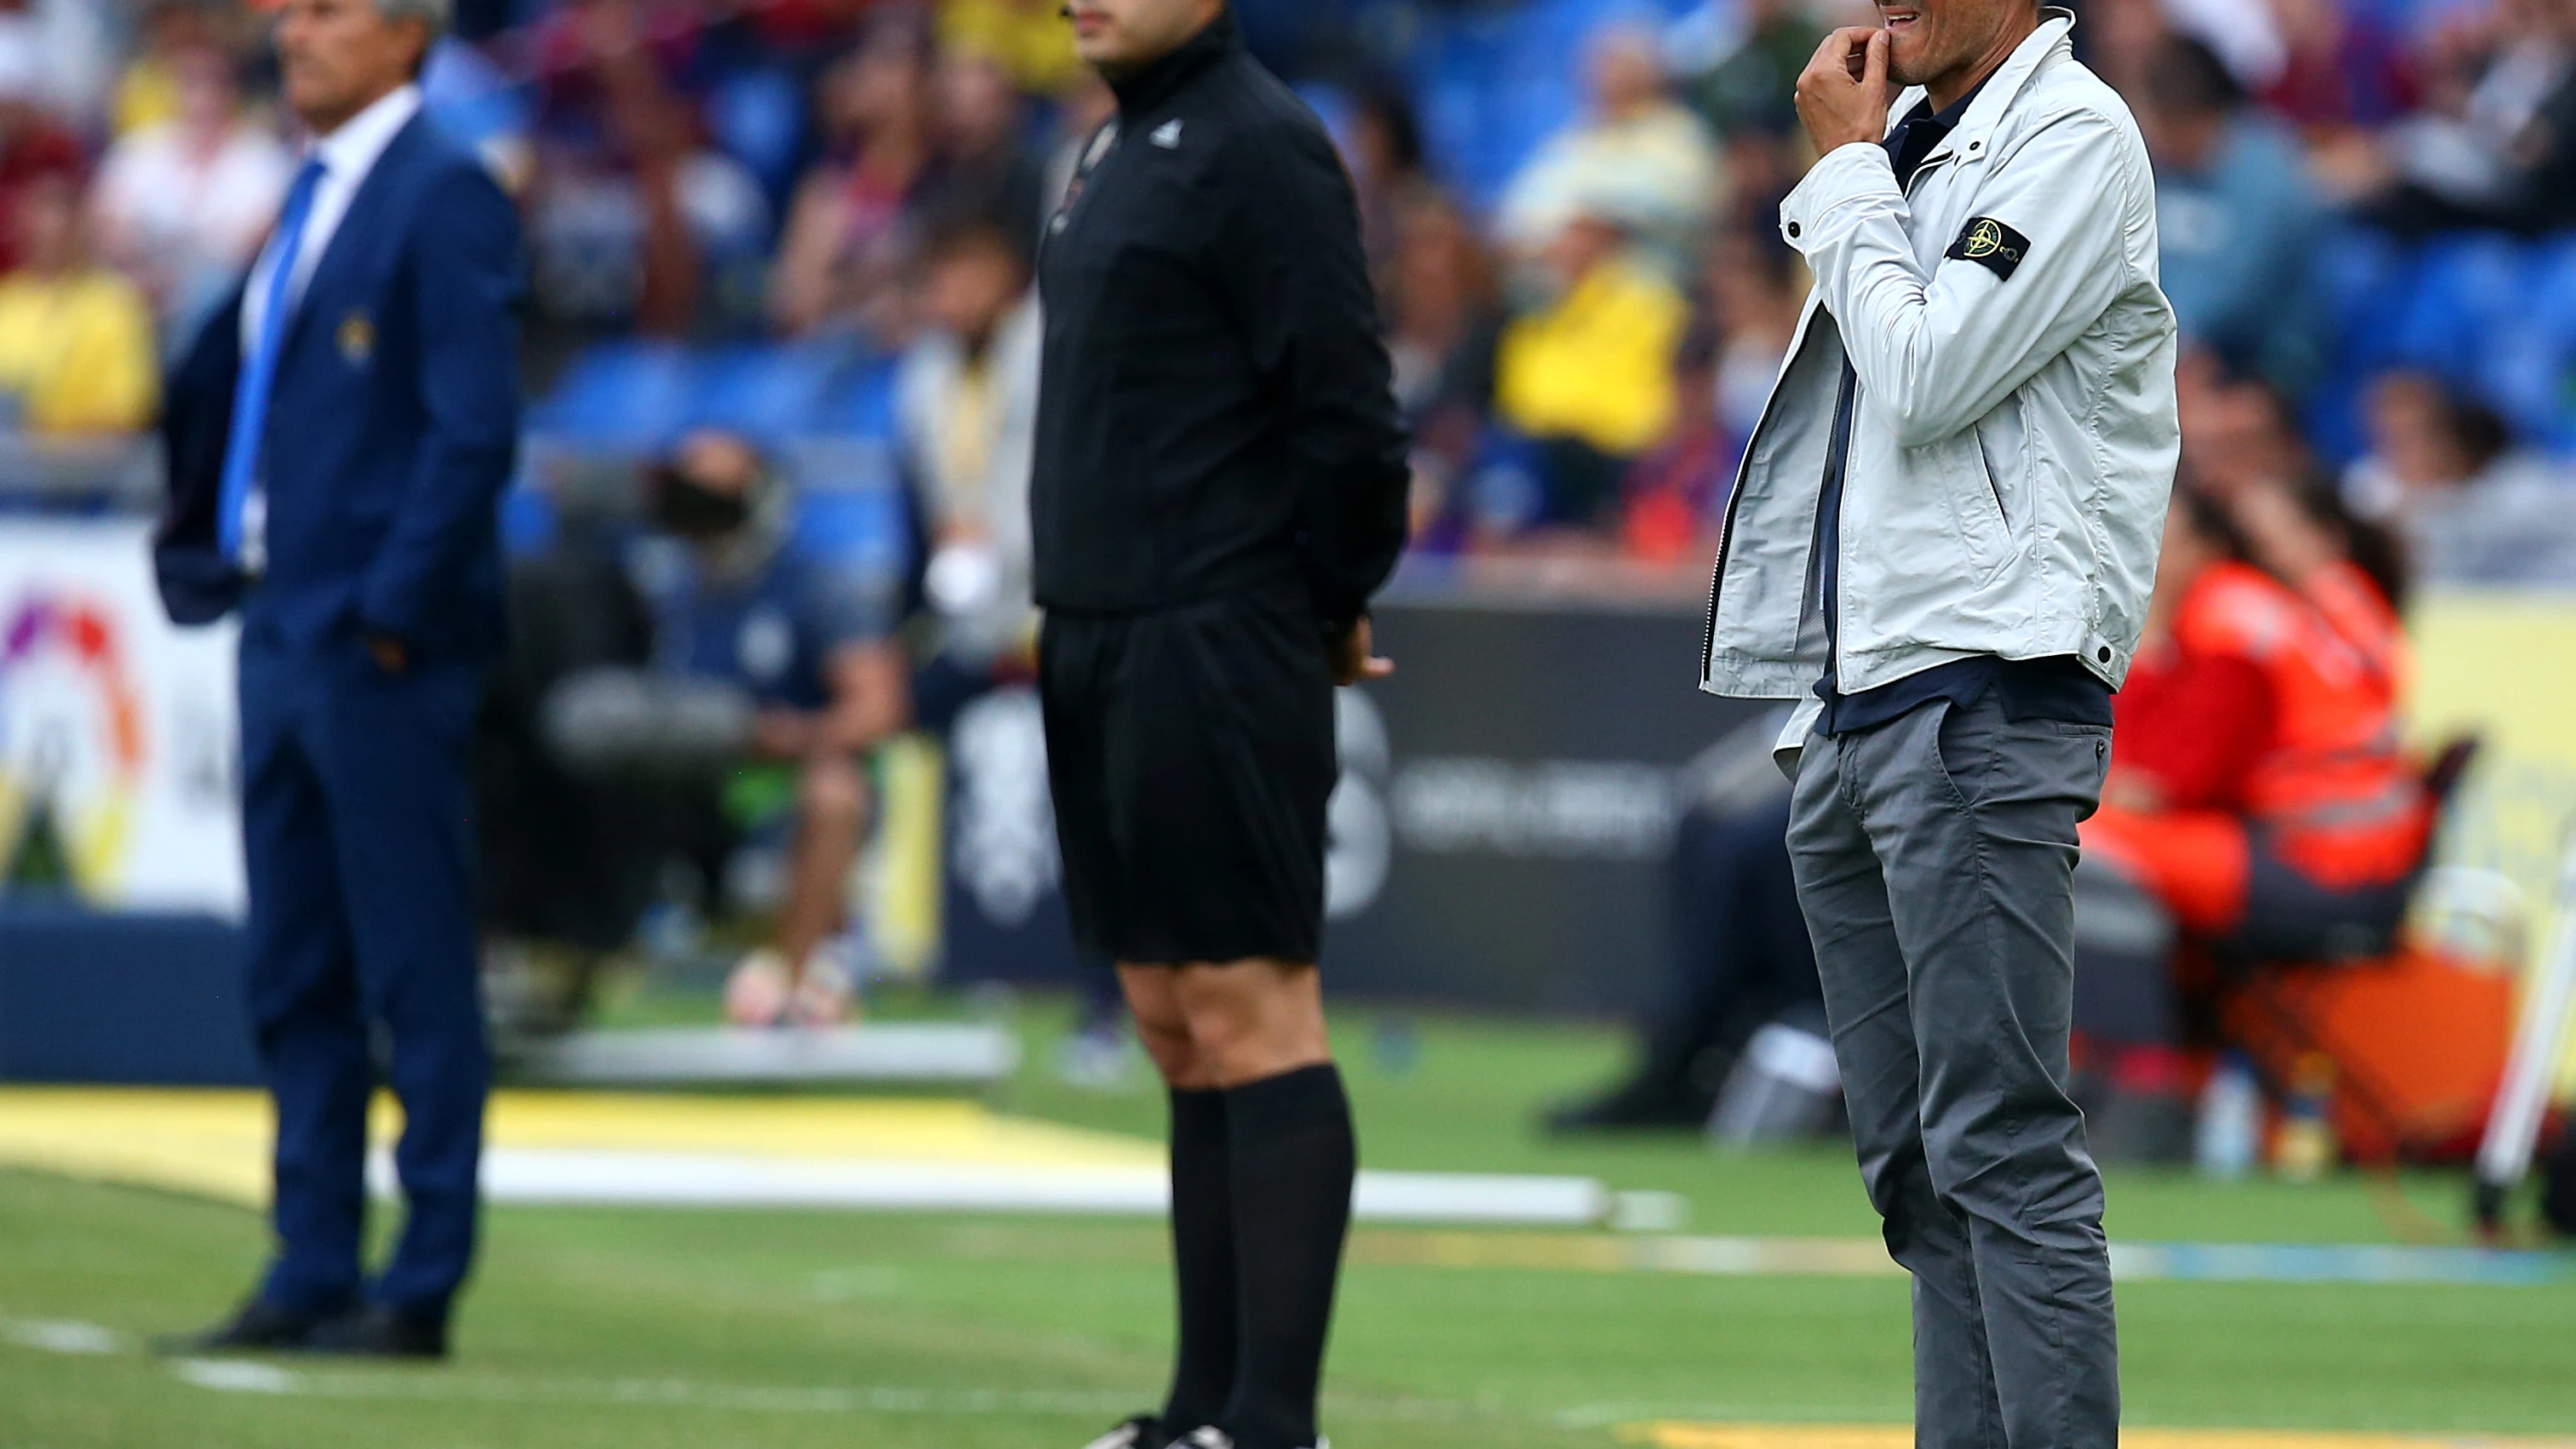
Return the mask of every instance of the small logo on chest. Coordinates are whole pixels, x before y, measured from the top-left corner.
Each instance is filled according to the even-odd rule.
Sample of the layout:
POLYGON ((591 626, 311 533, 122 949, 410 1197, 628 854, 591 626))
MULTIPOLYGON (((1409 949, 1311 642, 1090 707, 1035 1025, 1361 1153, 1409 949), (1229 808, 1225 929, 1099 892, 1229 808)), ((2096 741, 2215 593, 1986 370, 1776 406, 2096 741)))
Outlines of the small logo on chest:
POLYGON ((365 366, 370 360, 376 345, 376 328, 365 310, 351 310, 340 322, 336 335, 337 346, 345 360, 352 366, 365 366))
POLYGON ((1149 138, 1155 146, 1168 150, 1177 149, 1183 133, 1183 123, 1181 119, 1175 118, 1165 122, 1150 133, 1149 138))

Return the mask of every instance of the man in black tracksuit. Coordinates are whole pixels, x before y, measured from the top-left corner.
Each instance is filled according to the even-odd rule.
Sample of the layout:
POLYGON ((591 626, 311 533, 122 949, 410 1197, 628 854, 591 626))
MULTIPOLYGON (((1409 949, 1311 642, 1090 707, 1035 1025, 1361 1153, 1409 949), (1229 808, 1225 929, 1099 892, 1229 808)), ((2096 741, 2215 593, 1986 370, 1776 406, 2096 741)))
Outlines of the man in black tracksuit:
POLYGON ((1316 969, 1323 918, 1326 803, 1336 779, 1333 690, 1390 668, 1373 657, 1366 605, 1402 549, 1408 466, 1348 180, 1314 115, 1244 51, 1222 0, 1072 0, 1077 47, 1117 91, 1119 113, 1093 142, 1043 241, 1044 358, 1032 487, 1036 599, 1045 612, 1039 672, 1067 899, 1080 946, 1114 961, 1144 1042, 1171 1089, 1173 1237, 1179 1284, 1179 1359, 1167 1404, 1101 1439, 1096 1449, 1305 1449, 1316 1444, 1314 1402, 1356 1161, 1348 1107, 1328 1049, 1316 969))

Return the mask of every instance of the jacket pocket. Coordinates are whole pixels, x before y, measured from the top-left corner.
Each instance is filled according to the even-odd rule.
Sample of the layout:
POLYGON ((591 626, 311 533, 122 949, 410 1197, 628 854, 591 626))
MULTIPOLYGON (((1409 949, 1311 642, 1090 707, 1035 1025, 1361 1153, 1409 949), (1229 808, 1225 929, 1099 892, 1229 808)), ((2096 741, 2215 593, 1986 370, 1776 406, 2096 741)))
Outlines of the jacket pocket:
POLYGON ((1999 489, 1976 428, 1970 428, 1927 449, 1969 566, 1980 584, 1991 581, 2011 558, 2014 548, 1999 489))

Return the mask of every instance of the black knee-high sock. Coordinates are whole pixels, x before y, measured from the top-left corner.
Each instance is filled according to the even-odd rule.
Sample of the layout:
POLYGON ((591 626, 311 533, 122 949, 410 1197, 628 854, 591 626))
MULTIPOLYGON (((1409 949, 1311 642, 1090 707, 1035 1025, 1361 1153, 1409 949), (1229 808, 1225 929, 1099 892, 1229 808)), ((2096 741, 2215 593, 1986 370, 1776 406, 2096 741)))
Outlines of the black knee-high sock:
POLYGON ((1174 1378, 1162 1420, 1173 1436, 1219 1420, 1231 1396, 1239 1350, 1235 1250, 1226 1094, 1219 1089, 1170 1091, 1171 1221, 1178 1293, 1178 1346, 1174 1378))
POLYGON ((1355 1140, 1344 1086, 1335 1067, 1326 1063, 1239 1086, 1226 1092, 1231 1152, 1241 1348, 1232 1396, 1222 1420, 1240 1449, 1299 1449, 1316 1443, 1316 1397, 1357 1166, 1355 1140))

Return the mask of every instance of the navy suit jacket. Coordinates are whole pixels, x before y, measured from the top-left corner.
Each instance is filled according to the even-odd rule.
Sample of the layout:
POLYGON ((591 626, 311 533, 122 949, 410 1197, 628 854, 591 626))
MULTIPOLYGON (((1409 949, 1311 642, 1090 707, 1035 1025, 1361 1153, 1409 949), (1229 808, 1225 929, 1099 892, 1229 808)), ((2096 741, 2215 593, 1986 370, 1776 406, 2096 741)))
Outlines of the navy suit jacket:
POLYGON ((242 365, 240 291, 207 325, 170 377, 163 418, 170 494, 155 537, 155 565, 165 606, 176 623, 201 625, 239 607, 246 622, 308 649, 372 634, 393 637, 424 658, 488 656, 501 642, 503 591, 496 504, 513 471, 521 411, 514 309, 522 278, 517 212, 480 164, 418 115, 397 134, 361 185, 288 322, 265 431, 266 572, 253 584, 219 551, 215 521, 233 396, 242 365))

